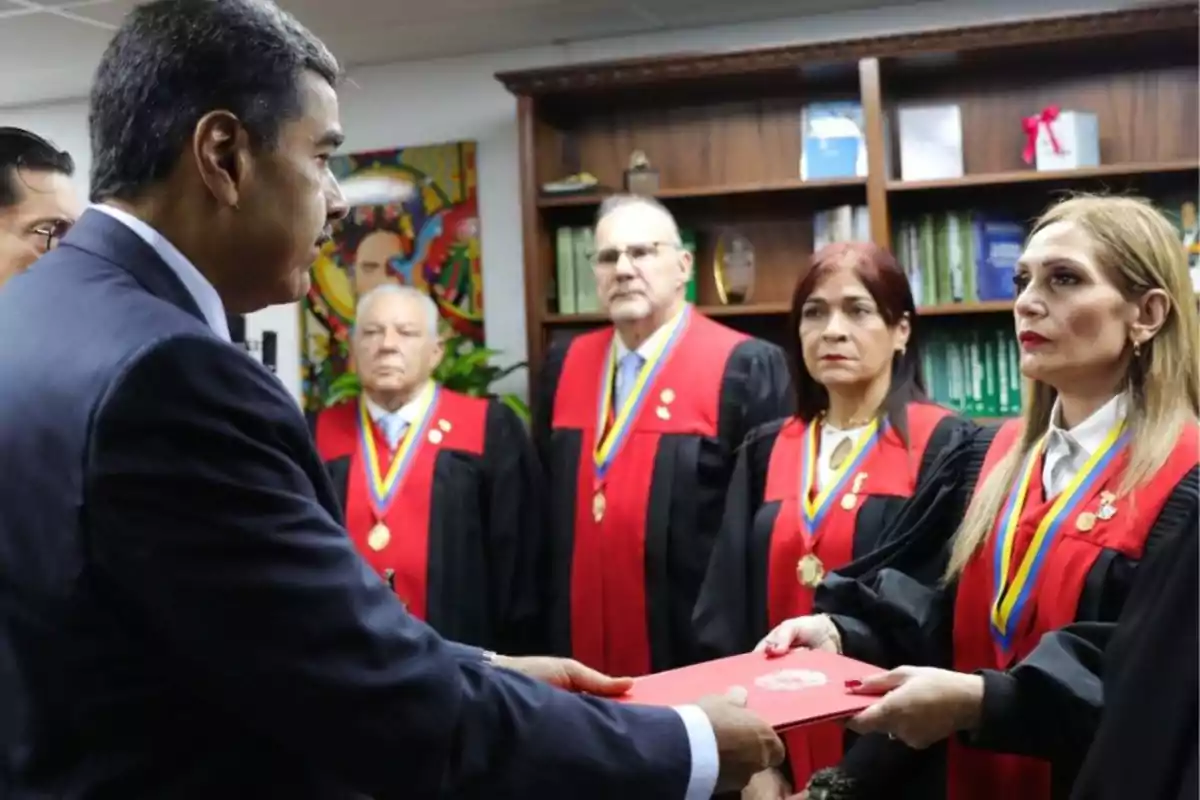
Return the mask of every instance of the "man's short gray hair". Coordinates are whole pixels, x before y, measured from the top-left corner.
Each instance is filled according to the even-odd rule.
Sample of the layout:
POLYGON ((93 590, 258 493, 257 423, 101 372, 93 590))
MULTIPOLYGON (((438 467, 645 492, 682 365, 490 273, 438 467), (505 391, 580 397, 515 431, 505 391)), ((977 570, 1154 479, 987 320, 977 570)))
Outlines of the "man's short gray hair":
POLYGON ((678 224, 670 210, 658 200, 650 196, 627 193, 620 193, 608 196, 601 203, 597 212, 595 223, 597 227, 601 221, 609 215, 622 208, 636 205, 651 209, 663 215, 670 223, 674 237, 673 244, 681 244, 678 224))
POLYGON ((440 315, 437 305, 429 295, 412 286, 389 283, 384 283, 370 290, 361 296, 358 300, 355 313, 355 331, 359 322, 372 301, 380 296, 393 295, 418 299, 426 310, 430 335, 435 338, 440 335, 440 315))

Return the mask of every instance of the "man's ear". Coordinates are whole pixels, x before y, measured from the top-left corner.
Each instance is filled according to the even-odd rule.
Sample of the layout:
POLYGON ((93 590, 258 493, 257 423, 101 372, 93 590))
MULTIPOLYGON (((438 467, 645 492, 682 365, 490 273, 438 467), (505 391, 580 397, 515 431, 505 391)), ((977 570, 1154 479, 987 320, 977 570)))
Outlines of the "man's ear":
POLYGON ((686 286, 693 276, 694 270, 694 259, 690 251, 682 248, 682 245, 679 250, 679 266, 682 272, 682 285, 686 286))
POLYGON ((430 373, 435 372, 440 365, 445 355, 445 348, 444 337, 438 336, 432 349, 430 361, 430 373))
POLYGON ((231 208, 238 208, 244 185, 252 167, 249 135, 236 116, 226 111, 212 111, 200 119, 195 128, 192 141, 194 158, 200 178, 220 205, 231 208))

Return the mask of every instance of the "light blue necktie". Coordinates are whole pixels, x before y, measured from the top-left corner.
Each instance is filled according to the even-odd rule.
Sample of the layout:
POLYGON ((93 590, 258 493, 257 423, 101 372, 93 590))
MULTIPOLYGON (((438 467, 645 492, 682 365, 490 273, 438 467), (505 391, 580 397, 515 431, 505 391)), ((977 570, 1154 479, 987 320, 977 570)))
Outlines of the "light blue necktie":
POLYGON ((382 417, 380 421, 380 426, 388 442, 391 449, 395 450, 402 439, 408 427, 407 421, 397 413, 393 413, 382 417))
POLYGON ((615 391, 616 392, 614 413, 619 414, 624 405, 626 399, 635 385, 644 360, 642 356, 635 352, 629 352, 619 360, 615 391))

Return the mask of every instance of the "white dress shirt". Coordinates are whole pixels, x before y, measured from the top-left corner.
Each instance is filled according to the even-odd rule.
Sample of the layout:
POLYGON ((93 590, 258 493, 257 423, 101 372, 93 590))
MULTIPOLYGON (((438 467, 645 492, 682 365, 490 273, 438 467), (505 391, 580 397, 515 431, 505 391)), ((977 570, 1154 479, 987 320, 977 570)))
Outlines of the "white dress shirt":
MULTIPOLYGON (((197 304, 209 325, 217 335, 228 341, 231 337, 223 304, 214 287, 184 255, 167 239, 144 222, 119 209, 104 205, 92 205, 91 208, 106 214, 127 226, 151 247, 183 283, 197 304)), ((714 731, 706 714, 698 706, 681 706, 676 709, 686 728, 691 750, 691 773, 684 800, 709 800, 715 790, 719 769, 719 758, 714 731)), ((413 424, 418 397, 394 413, 397 420, 413 424)), ((367 408, 372 420, 378 422, 390 413, 368 400, 367 408)), ((663 326, 639 350, 643 355, 650 351, 644 348, 659 343, 657 337, 666 336, 670 326, 663 326)), ((392 445, 393 450, 403 435, 401 431, 392 445)), ((385 425, 390 442, 393 434, 390 426, 385 425)))
POLYGON ((214 287, 186 257, 168 240, 148 224, 121 209, 102 204, 93 204, 89 209, 101 212, 122 223, 136 234, 152 248, 181 281, 198 306, 210 328, 225 341, 231 341, 228 322, 223 304, 214 287))
MULTIPOLYGON (((681 706, 676 708, 686 726, 691 747, 692 769, 685 800, 708 800, 715 789, 719 771, 719 756, 714 732, 708 717, 698 706, 681 706)), ((618 335, 614 336, 618 366, 631 351, 641 355, 643 366, 663 343, 686 308, 655 331, 634 352, 627 347, 618 335)), ((621 394, 628 391, 630 387, 613 387, 621 394)))
POLYGON ((1125 418, 1129 402, 1123 393, 1112 398, 1085 420, 1068 430, 1061 428, 1061 406, 1057 400, 1053 409, 1047 436, 1043 464, 1042 479, 1045 496, 1048 500, 1061 493, 1103 443, 1114 425, 1125 418))
POLYGON ((638 346, 635 351, 631 351, 624 343, 619 335, 614 335, 618 364, 627 355, 633 352, 637 352, 645 362, 659 347, 669 335, 675 324, 687 308, 687 305, 668 321, 657 329, 638 346))

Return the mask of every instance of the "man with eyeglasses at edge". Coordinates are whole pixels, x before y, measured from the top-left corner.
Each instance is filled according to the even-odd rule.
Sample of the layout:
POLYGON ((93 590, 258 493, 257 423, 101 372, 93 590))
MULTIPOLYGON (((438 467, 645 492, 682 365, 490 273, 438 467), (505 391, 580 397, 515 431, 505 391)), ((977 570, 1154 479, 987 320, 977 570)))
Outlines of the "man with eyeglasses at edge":
POLYGON ((73 159, 67 152, 59 150, 43 138, 23 129, 14 127, 0 127, 0 287, 16 274, 26 270, 43 254, 54 247, 59 239, 71 226, 82 211, 82 205, 71 182, 75 167, 73 159))

